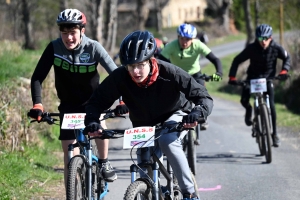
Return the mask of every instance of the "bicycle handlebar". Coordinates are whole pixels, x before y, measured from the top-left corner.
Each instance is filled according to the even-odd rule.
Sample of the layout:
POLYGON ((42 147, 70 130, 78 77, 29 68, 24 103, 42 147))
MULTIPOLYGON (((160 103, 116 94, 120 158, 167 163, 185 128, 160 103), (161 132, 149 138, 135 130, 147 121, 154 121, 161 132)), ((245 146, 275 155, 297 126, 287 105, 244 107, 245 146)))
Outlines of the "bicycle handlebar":
MULTIPOLYGON (((250 80, 237 80, 237 85, 240 86, 245 86, 250 83, 250 80)), ((274 76, 276 77, 272 77, 266 78, 267 81, 278 80, 285 80, 283 79, 279 76, 274 76)), ((289 76, 291 75, 287 74, 287 78, 291 77, 289 76)))
MULTIPOLYGON (((115 139, 123 137, 125 130, 115 129, 114 130, 110 129, 103 129, 102 131, 102 135, 100 136, 94 136, 90 139, 115 139)), ((177 132, 181 132, 185 130, 193 130, 193 128, 184 128, 183 126, 183 122, 178 122, 173 124, 167 125, 156 125, 155 127, 155 131, 158 131, 164 129, 168 129, 168 132, 166 133, 177 132)), ((202 123, 206 120, 204 118, 200 118, 197 122, 202 123)))
POLYGON ((211 75, 201 74, 199 78, 200 78, 206 81, 206 82, 213 81, 213 76, 211 75))

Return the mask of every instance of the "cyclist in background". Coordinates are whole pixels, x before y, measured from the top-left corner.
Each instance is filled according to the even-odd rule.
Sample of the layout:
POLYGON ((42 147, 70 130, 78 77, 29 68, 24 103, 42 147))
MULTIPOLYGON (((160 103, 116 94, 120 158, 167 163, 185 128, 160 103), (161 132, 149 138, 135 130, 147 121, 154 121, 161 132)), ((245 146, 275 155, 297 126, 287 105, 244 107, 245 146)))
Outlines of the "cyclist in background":
MULTIPOLYGON (((62 123, 63 113, 85 113, 85 106, 92 93, 98 86, 100 77, 97 68, 99 62, 109 74, 117 68, 113 61, 101 44, 96 41, 92 40, 85 35, 86 16, 77 9, 66 9, 59 14, 56 22, 60 31, 60 38, 50 42, 44 51, 35 69, 31 79, 31 90, 33 106, 29 113, 30 117, 37 119, 39 121, 44 110, 42 103, 42 84, 49 72, 52 66, 54 67, 55 85, 60 104, 57 108, 61 114, 60 121, 62 123)), ((107 158, 108 154, 108 140, 96 140, 99 154, 99 162, 102 166, 102 174, 106 181, 114 181, 117 177, 107 158)), ((60 130, 59 140, 61 140, 62 147, 64 154, 64 177, 66 182, 67 178, 68 164, 68 144, 76 142, 73 130, 60 130)), ((79 148, 74 149, 74 155, 79 154, 79 148)))
MULTIPOLYGON (((199 60, 200 62, 200 56, 203 55, 212 63, 213 63, 216 69, 216 73, 213 74, 213 81, 220 81, 222 78, 222 66, 221 62, 204 43, 197 39, 196 40, 197 32, 196 27, 190 24, 184 23, 179 26, 177 30, 178 38, 169 43, 164 48, 161 52, 159 59, 169 62, 175 65, 180 67, 193 77, 194 77, 196 81, 204 86, 206 82, 201 78, 201 70, 199 60)), ((201 124, 201 130, 206 130, 208 127, 208 122, 201 124)))
MULTIPOLYGON (((272 39, 272 27, 266 24, 260 24, 256 29, 256 40, 252 43, 247 46, 242 52, 235 57, 232 63, 229 74, 229 84, 236 85, 237 83, 236 75, 239 65, 243 62, 249 59, 250 63, 247 72, 247 80, 261 78, 271 78, 276 76, 276 70, 277 58, 282 59, 282 68, 280 74, 279 72, 280 79, 284 80, 288 78, 287 73, 290 68, 290 57, 286 50, 278 44, 272 39)), ((276 113, 274 99, 274 91, 273 84, 270 80, 267 83, 267 93, 269 94, 270 108, 272 116, 273 133, 272 137, 274 146, 277 147, 281 144, 277 134, 276 123, 276 113)), ((241 98, 241 102, 242 106, 246 109, 245 118, 245 122, 247 126, 252 126, 252 107, 249 102, 250 98, 250 87, 244 87, 242 93, 241 98)))
MULTIPOLYGON (((212 112, 213 102, 205 87, 198 83, 190 75, 180 68, 172 64, 157 59, 153 56, 156 49, 156 43, 152 34, 147 31, 136 31, 126 36, 122 42, 120 48, 120 60, 123 65, 114 71, 100 84, 98 88, 93 94, 86 107, 86 116, 85 121, 86 129, 90 135, 100 135, 102 128, 99 123, 99 119, 100 113, 112 105, 112 103, 121 95, 129 110, 129 116, 132 123, 133 127, 148 126, 154 126, 158 124, 170 124, 182 121, 187 129, 197 125, 197 120, 201 117, 205 118, 212 112), (187 99, 192 101, 196 105, 188 115, 181 110, 182 106, 181 93, 183 93, 187 99)), ((169 159, 171 165, 177 178, 185 200, 194 200, 199 199, 195 194, 194 186, 185 154, 183 151, 181 141, 186 133, 186 130, 180 133, 174 132, 166 134, 160 133, 157 140, 161 150, 169 159)))

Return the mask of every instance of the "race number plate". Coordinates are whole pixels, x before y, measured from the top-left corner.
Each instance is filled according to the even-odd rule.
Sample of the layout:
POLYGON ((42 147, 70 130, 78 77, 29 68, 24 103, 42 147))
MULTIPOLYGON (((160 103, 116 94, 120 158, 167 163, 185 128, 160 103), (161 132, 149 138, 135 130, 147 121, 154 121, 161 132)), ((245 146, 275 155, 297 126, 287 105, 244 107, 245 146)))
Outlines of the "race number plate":
POLYGON ((124 135, 123 145, 123 149, 129 149, 134 148, 147 147, 154 146, 154 139, 155 131, 155 127, 148 127, 144 126, 146 127, 138 127, 125 130, 124 135))
POLYGON ((64 114, 64 116, 62 124, 61 129, 72 129, 72 130, 76 129, 80 129, 85 128, 84 121, 85 115, 87 114, 83 113, 74 113, 70 114, 64 114))
POLYGON ((267 82, 265 78, 260 78, 262 79, 251 79, 250 84, 251 88, 250 86, 250 92, 253 93, 257 93, 266 92, 267 90, 267 82))

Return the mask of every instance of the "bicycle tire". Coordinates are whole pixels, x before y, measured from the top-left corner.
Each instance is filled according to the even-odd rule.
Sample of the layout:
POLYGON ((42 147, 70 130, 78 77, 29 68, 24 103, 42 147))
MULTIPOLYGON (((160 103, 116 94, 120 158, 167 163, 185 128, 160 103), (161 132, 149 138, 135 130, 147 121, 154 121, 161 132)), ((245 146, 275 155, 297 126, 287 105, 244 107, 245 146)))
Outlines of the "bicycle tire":
POLYGON ((258 115, 260 114, 256 114, 255 118, 254 116, 253 125, 253 129, 251 130, 255 131, 255 135, 256 141, 257 142, 260 154, 260 156, 264 156, 265 153, 263 147, 262 143, 262 139, 261 134, 259 128, 259 119, 262 118, 258 115))
POLYGON ((262 136, 263 146, 264 146, 266 162, 269 163, 273 162, 272 161, 271 137, 271 130, 269 117, 268 113, 267 106, 266 104, 261 104, 260 107, 261 117, 262 127, 262 131, 263 135, 262 136))
POLYGON ((196 165, 197 161, 196 150, 196 146, 194 142, 196 139, 196 132, 194 130, 190 130, 187 134, 188 134, 187 139, 187 148, 186 146, 187 153, 187 157, 189 166, 193 174, 196 175, 197 173, 197 167, 196 165))
POLYGON ((122 200, 152 200, 152 193, 151 189, 145 182, 140 180, 136 180, 128 186, 124 195, 124 199, 122 200))
POLYGON ((84 158, 79 156, 75 156, 70 160, 68 173, 67 184, 67 193, 66 191, 67 196, 67 200, 87 199, 86 186, 86 182, 85 178, 86 172, 86 168, 84 158))

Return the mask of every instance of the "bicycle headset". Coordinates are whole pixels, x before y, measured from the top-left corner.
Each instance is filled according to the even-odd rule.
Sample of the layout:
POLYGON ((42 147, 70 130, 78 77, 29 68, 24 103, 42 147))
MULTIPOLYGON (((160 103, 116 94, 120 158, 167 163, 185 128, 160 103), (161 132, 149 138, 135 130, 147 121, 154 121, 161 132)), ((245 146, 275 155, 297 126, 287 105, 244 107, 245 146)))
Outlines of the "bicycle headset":
POLYGON ((259 37, 268 37, 268 38, 272 36, 272 27, 266 24, 263 24, 259 25, 256 29, 256 35, 257 39, 259 37))
POLYGON ((197 30, 196 29, 193 25, 184 23, 185 24, 182 24, 178 27, 177 32, 178 35, 182 37, 190 38, 191 39, 196 38, 197 34, 197 30))
POLYGON ((132 33, 131 33, 125 37, 120 46, 120 49, 119 56, 121 64, 124 66, 141 62, 148 60, 153 56, 157 47, 156 42, 153 35, 150 32, 146 31, 136 31, 132 33))

